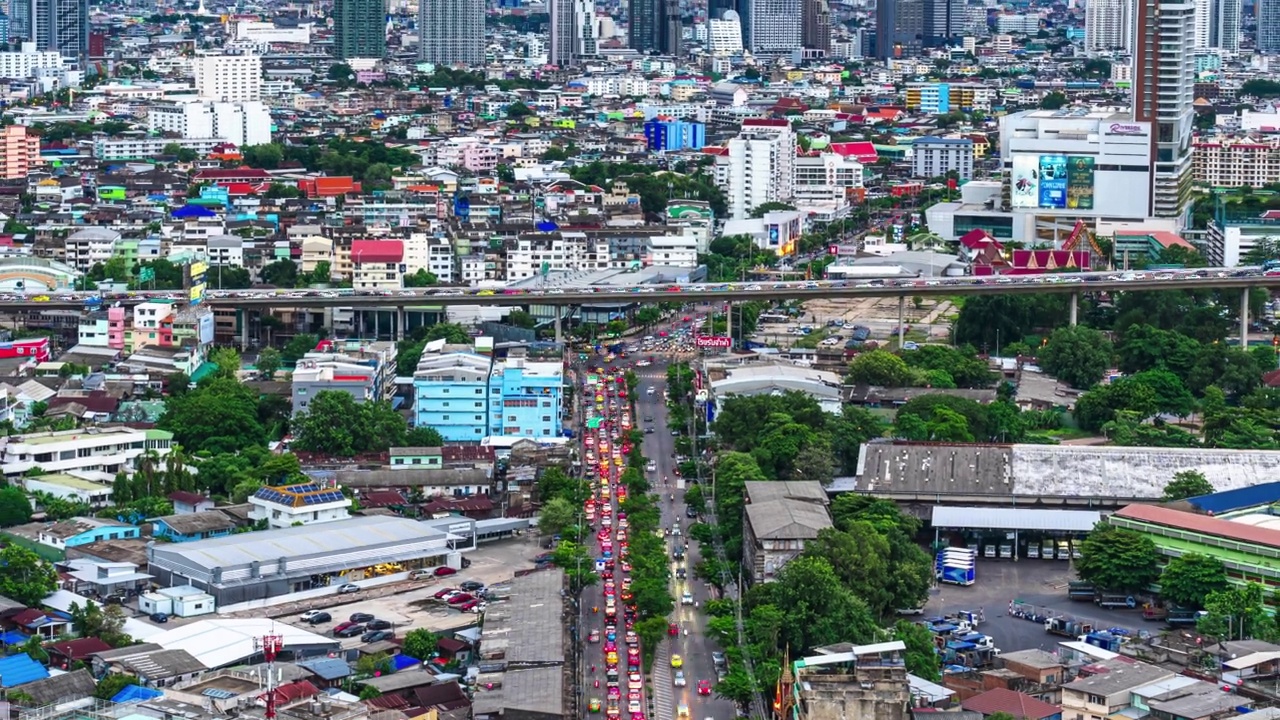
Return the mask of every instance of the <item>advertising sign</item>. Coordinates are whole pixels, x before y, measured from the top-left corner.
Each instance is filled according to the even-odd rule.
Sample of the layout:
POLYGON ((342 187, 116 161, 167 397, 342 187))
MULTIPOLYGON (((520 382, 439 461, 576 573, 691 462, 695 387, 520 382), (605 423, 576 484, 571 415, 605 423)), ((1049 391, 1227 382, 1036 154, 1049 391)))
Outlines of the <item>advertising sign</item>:
POLYGON ((206 284, 207 262, 193 262, 186 266, 185 278, 189 301, 190 305, 196 305, 203 301, 207 288, 206 284))
POLYGON ((697 336, 695 340, 696 347, 703 349, 726 349, 730 348, 732 343, 731 338, 723 336, 697 336))
POLYGON ((1022 155, 1015 155, 1012 160, 1011 195, 1011 204, 1013 208, 1029 209, 1037 207, 1039 199, 1039 160, 1038 156, 1022 155))
POLYGON ((1062 209, 1066 207, 1067 185, 1067 160, 1065 156, 1059 155, 1040 156, 1039 165, 1039 207, 1049 209, 1062 209))
POLYGON ((1107 134, 1116 135, 1140 135, 1144 133, 1144 129, 1141 125, 1120 123, 1113 123, 1108 127, 1107 134))
POLYGON ((1092 210, 1094 207, 1095 157, 1074 156, 1069 158, 1067 170, 1067 209, 1092 210))

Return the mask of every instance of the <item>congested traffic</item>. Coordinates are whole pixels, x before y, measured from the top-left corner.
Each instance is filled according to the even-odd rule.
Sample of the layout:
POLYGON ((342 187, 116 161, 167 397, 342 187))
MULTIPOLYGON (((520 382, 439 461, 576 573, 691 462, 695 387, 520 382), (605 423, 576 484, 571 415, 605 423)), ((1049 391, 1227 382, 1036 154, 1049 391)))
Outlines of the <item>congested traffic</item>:
POLYGON ((594 713, 602 712, 611 720, 621 717, 624 711, 631 720, 644 720, 643 683, 640 642, 634 628, 637 612, 631 592, 631 567, 628 561, 629 525, 626 513, 619 508, 627 497, 627 487, 620 482, 627 456, 631 451, 629 436, 633 421, 627 397, 626 379, 623 371, 605 368, 586 376, 583 386, 583 415, 585 422, 583 441, 584 464, 592 481, 592 496, 585 502, 584 515, 587 524, 596 530, 597 557, 595 570, 600 577, 600 595, 590 610, 603 621, 603 628, 590 630, 587 642, 600 648, 600 658, 591 661, 591 673, 595 676, 597 663, 603 667, 603 682, 598 678, 592 681, 593 691, 599 693, 588 700, 588 710, 594 713))

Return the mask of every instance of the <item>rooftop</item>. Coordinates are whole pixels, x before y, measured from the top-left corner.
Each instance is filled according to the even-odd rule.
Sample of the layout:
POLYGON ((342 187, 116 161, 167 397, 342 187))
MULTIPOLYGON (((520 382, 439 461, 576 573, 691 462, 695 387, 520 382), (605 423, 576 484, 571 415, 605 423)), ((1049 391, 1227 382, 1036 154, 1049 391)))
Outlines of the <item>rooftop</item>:
POLYGON ((508 666, 527 664, 549 663, 562 664, 565 658, 565 641, 561 629, 564 610, 564 600, 562 593, 564 579, 563 570, 554 568, 517 577, 511 581, 509 598, 506 602, 491 604, 486 613, 482 647, 487 655, 500 649, 508 666))
POLYGON ((1094 695, 1105 696, 1128 691, 1175 674, 1163 668, 1143 662, 1135 662, 1127 658, 1114 658, 1089 665, 1090 670, 1097 673, 1087 677, 1083 677, 1062 686, 1064 691, 1074 691, 1094 695))
POLYGON ((338 641, 283 623, 264 618, 226 619, 202 620, 169 630, 151 638, 150 641, 168 650, 184 650, 208 669, 218 668, 248 661, 260 652, 254 646, 263 635, 273 634, 282 636, 284 648, 321 650, 326 648, 337 649, 338 641))

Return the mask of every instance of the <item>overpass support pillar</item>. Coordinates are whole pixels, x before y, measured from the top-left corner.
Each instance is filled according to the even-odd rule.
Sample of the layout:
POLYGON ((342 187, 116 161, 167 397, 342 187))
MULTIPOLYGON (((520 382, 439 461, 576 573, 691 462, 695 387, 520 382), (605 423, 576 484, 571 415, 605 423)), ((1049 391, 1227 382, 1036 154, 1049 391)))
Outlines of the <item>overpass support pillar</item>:
POLYGON ((404 307, 396 307, 395 331, 396 333, 395 338, 397 342, 404 340, 406 335, 407 313, 404 307))
POLYGON ((1240 318, 1240 345, 1242 349, 1248 350, 1249 313, 1250 299, 1250 288, 1246 287, 1242 289, 1240 310, 1239 314, 1240 318))
POLYGON ((1075 292, 1070 294, 1069 315, 1069 324, 1073 326, 1077 325, 1078 321, 1079 292, 1075 292))
POLYGON ((563 308, 557 304, 554 308, 554 330, 555 342, 558 344, 563 344, 563 329, 562 318, 563 308))
POLYGON ((733 304, 731 301, 726 303, 725 307, 726 313, 726 335, 730 340, 730 350, 733 346, 732 340, 733 336, 733 318, 732 314, 733 310, 733 304))
POLYGON ((898 336, 899 350, 905 343, 905 310, 906 302, 905 295, 900 295, 898 305, 898 336))
POLYGON ((249 334, 248 330, 250 315, 250 310, 244 307, 240 312, 240 347, 242 352, 247 351, 249 344, 249 334))

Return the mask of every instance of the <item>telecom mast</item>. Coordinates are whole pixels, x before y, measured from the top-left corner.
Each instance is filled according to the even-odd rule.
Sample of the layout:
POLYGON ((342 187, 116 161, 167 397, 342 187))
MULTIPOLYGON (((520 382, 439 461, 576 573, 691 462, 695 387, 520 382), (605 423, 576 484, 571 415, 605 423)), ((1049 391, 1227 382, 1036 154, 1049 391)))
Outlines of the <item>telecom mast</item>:
POLYGON ((277 671, 274 664, 277 656, 283 645, 283 639, 281 635, 275 634, 268 634, 254 640, 255 649, 263 654, 266 667, 266 685, 264 694, 259 697, 265 701, 265 711, 264 716, 266 720, 273 720, 277 717, 276 708, 277 671))

